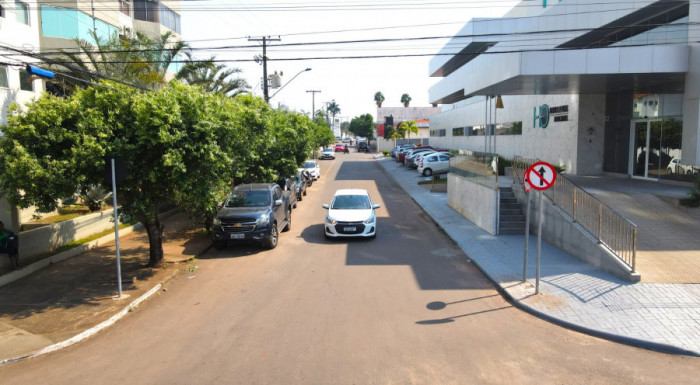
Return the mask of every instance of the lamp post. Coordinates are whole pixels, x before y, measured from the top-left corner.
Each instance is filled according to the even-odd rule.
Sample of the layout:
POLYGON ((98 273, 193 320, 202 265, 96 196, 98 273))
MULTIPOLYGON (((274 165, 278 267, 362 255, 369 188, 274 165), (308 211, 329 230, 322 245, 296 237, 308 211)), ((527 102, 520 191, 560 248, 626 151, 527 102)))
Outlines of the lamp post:
POLYGON ((272 95, 268 98, 268 101, 274 97, 276 95, 290 83, 298 76, 302 73, 305 72, 312 70, 310 69, 312 68, 307 68, 303 70, 302 70, 295 75, 287 82, 281 87, 272 95))
POLYGON ((503 109, 504 107, 503 101, 500 94, 496 98, 495 108, 494 119, 494 133, 493 148, 493 152, 496 153, 496 143, 497 137, 496 133, 497 117, 497 110, 499 109, 503 109))
POLYGON ((321 90, 308 90, 306 92, 308 93, 312 93, 312 107, 311 116, 312 122, 315 118, 315 94, 317 93, 321 93, 321 90))

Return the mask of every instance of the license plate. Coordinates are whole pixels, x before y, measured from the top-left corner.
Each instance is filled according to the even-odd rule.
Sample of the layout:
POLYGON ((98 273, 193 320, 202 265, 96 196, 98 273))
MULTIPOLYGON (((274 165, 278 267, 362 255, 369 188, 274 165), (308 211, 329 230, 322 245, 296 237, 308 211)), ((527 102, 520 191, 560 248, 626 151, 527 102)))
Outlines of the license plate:
POLYGON ((356 227, 354 226, 347 226, 343 228, 344 230, 344 231, 348 232, 352 232, 356 231, 356 227))
POLYGON ((230 234, 231 239, 243 239, 245 238, 245 234, 230 234))

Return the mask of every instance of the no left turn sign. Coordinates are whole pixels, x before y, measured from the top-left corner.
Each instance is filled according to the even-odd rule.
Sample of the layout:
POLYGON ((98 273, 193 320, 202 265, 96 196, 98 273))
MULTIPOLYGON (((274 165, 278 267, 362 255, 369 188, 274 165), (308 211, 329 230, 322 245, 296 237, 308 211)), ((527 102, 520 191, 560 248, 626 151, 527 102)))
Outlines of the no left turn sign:
POLYGON ((537 162, 528 168, 525 174, 527 181, 532 188, 538 190, 545 190, 551 188, 556 179, 556 172, 553 167, 553 166, 545 162, 537 162))

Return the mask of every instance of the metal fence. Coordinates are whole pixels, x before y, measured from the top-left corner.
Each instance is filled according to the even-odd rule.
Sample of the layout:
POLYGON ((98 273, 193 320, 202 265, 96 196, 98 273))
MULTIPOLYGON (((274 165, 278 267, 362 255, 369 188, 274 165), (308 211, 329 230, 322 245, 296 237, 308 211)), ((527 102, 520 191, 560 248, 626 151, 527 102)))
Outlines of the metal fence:
MULTIPOLYGON (((559 173, 552 188, 545 190, 545 195, 549 198, 572 218, 574 222, 578 222, 581 226, 629 267, 634 274, 636 267, 636 250, 637 226, 625 218, 559 173)), ((514 182, 522 186, 522 179, 527 168, 539 160, 517 156, 512 160, 514 182)))

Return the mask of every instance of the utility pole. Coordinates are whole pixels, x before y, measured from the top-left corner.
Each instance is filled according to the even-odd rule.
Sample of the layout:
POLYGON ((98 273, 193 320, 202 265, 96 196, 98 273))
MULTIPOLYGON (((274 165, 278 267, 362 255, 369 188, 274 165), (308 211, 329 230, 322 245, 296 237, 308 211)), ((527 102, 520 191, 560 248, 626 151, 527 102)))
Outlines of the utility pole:
MULTIPOLYGON (((268 90, 267 67, 267 57, 266 53, 267 43, 271 41, 281 41, 281 38, 272 38, 268 36, 264 36, 261 38, 251 38, 249 37, 248 41, 262 42, 263 52, 262 58, 263 72, 263 88, 265 103, 269 102, 268 90)), ((258 61, 256 57, 256 62, 258 61)))
POLYGON ((315 118, 315 94, 317 93, 321 93, 321 90, 306 90, 307 93, 312 93, 312 109, 311 116, 312 122, 315 118))

